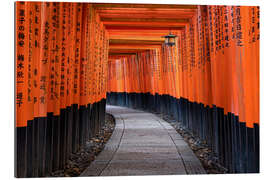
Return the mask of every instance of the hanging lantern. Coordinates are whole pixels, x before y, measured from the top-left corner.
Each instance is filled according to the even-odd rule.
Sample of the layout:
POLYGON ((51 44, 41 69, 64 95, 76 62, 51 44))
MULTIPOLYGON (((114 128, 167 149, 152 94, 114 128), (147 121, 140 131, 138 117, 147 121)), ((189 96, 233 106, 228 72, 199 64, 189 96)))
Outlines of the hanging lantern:
POLYGON ((165 39, 165 45, 172 46, 176 45, 175 44, 175 39, 177 36, 170 33, 168 34, 170 35, 163 36, 165 39))

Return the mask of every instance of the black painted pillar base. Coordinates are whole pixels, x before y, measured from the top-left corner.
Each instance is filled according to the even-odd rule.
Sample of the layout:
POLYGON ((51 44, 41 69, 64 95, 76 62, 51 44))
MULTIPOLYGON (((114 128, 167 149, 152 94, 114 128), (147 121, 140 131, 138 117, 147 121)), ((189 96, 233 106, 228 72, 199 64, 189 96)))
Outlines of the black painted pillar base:
POLYGON ((26 163, 27 159, 26 160, 27 146, 27 135, 26 137, 27 132, 27 128, 25 127, 16 127, 15 135, 16 139, 15 148, 15 177, 20 178, 26 177, 27 167, 26 163))

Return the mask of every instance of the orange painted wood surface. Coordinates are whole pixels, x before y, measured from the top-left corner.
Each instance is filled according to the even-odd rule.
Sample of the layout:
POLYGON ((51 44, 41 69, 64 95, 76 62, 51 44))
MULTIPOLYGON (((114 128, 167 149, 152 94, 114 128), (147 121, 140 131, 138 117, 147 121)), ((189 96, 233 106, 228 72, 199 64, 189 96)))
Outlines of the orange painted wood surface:
POLYGON ((253 127, 254 122, 259 124, 259 7, 251 6, 202 6, 180 5, 162 5, 82 3, 23 2, 16 2, 16 127, 27 126, 27 121, 37 117, 45 117, 49 111, 58 116, 61 109, 76 104, 84 106, 97 102, 106 97, 106 92, 127 92, 167 94, 177 98, 185 98, 192 102, 202 103, 206 106, 215 106, 223 108, 225 114, 231 112, 239 116, 239 120, 246 123, 248 127, 253 127), (164 36, 169 33, 177 35, 175 47, 164 46, 164 36))

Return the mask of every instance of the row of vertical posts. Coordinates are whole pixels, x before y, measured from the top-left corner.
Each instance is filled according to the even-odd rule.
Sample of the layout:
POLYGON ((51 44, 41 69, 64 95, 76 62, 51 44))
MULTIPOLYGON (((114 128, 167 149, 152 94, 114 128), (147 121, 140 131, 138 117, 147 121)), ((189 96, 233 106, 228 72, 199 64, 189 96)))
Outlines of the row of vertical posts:
POLYGON ((107 66, 108 56, 108 35, 95 10, 90 3, 23 2, 16 2, 16 69, 15 73, 16 79, 16 109, 15 148, 15 177, 40 177, 49 176, 51 172, 65 168, 66 163, 71 153, 77 152, 85 143, 90 138, 98 134, 101 128, 104 124, 105 115, 107 66))
POLYGON ((260 34, 259 7, 251 6, 198 6, 196 13, 182 31, 172 32, 178 36, 175 46, 169 47, 164 45, 160 48, 137 53, 137 55, 115 56, 110 56, 108 64, 109 71, 108 78, 108 92, 107 99, 108 103, 159 112, 173 116, 182 126, 207 143, 212 150, 213 155, 218 157, 218 162, 226 168, 229 173, 246 173, 259 172, 259 46, 260 34))

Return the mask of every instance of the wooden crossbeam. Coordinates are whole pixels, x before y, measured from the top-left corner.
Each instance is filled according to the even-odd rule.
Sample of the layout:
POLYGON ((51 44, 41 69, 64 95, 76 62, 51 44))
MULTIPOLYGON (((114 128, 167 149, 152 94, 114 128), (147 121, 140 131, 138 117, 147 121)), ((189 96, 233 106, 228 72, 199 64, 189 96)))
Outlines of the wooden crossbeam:
POLYGON ((109 53, 109 56, 122 56, 131 55, 135 55, 138 53, 109 53))
POLYGON ((189 5, 148 4, 128 4, 114 3, 110 4, 104 3, 94 3, 93 6, 96 10, 109 35, 109 55, 116 55, 118 56, 135 54, 142 51, 154 49, 160 49, 165 40, 162 36, 166 35, 171 32, 176 34, 185 29, 185 26, 189 23, 191 18, 197 10, 197 6, 189 5))
POLYGON ((106 26, 104 27, 108 30, 114 29, 119 30, 131 30, 129 31, 138 30, 182 30, 185 28, 183 27, 175 27, 171 26, 173 27, 167 26, 160 27, 144 26, 126 26, 122 25, 124 26, 106 26))
POLYGON ((123 45, 115 44, 111 44, 109 47, 109 49, 136 49, 140 50, 145 49, 154 49, 161 48, 161 45, 153 45, 137 44, 127 44, 123 45))
POLYGON ((99 9, 105 9, 122 8, 141 8, 146 9, 144 8, 151 9, 159 8, 168 9, 197 9, 197 6, 195 5, 184 5, 174 4, 176 5, 168 4, 132 4, 114 3, 93 3, 93 7, 99 9))
POLYGON ((158 13, 147 12, 145 13, 136 13, 128 12, 125 12, 121 13, 101 13, 100 16, 102 20, 111 19, 123 19, 130 18, 135 19, 133 18, 143 19, 147 19, 145 18, 152 19, 164 19, 162 18, 169 19, 179 19, 179 17, 182 19, 188 19, 192 18, 192 17, 194 13, 174 13, 176 14, 170 13, 162 13, 164 14, 158 13))
MULTIPOLYGON (((138 35, 133 36, 135 35, 130 36, 132 35, 110 35, 109 38, 111 40, 148 40, 152 41, 150 40, 155 41, 165 41, 165 38, 161 36, 152 36, 154 35, 150 36, 138 35)), ((165 33, 164 34, 165 36, 165 33)))
POLYGON ((156 26, 154 27, 163 26, 172 26, 179 27, 184 26, 188 23, 184 22, 139 22, 141 21, 135 22, 129 22, 113 21, 105 21, 101 22, 106 26, 107 25, 116 25, 120 26, 118 25, 133 26, 156 26))
POLYGON ((99 8, 95 10, 101 15, 112 14, 123 14, 127 13, 127 12, 135 15, 140 14, 146 14, 150 13, 155 14, 180 14, 178 15, 187 14, 194 14, 195 11, 196 13, 196 9, 183 9, 161 8, 152 9, 146 8, 116 8, 106 9, 101 8, 100 10, 99 8))
POLYGON ((168 18, 101 18, 101 21, 109 22, 107 21, 116 22, 173 22, 184 23, 188 23, 189 21, 189 19, 187 18, 174 18, 176 19, 168 18))
POLYGON ((109 49, 109 53, 134 53, 146 51, 143 49, 109 49))
POLYGON ((151 44, 156 45, 158 45, 164 43, 164 40, 142 40, 126 39, 110 39, 109 41, 109 45, 116 44, 123 44, 121 45, 128 44, 136 44, 149 45, 147 44, 153 45, 151 44))
POLYGON ((178 32, 178 30, 176 31, 172 31, 170 29, 160 30, 148 30, 150 29, 132 30, 133 31, 122 29, 109 29, 107 30, 110 36, 111 35, 128 35, 130 36, 135 35, 142 36, 140 35, 144 36, 142 35, 149 36, 161 36, 167 34, 171 31, 173 33, 174 32, 178 32))

